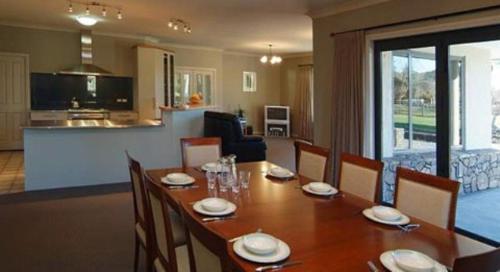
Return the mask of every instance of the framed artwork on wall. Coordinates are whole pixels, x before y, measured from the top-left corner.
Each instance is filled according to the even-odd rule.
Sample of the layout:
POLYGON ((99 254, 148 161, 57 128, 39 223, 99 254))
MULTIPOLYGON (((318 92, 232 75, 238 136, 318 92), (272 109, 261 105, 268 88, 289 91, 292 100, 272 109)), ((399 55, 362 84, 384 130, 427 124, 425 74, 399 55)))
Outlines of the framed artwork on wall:
POLYGON ((257 76, 256 72, 243 71, 243 92, 256 92, 257 80, 257 76))

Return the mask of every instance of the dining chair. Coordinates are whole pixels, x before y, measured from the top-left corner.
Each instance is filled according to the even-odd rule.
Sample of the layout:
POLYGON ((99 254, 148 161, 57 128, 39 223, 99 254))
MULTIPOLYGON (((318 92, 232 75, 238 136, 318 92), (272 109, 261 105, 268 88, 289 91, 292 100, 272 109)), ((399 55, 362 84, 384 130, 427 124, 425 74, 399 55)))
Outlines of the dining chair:
POLYGON ((221 139, 218 137, 201 137, 197 138, 181 138, 181 146, 182 162, 183 168, 190 167, 197 167, 209 162, 216 162, 220 158, 222 154, 221 143, 221 139))
POLYGON ((181 204, 180 206, 182 217, 185 223, 189 254, 190 272, 227 272, 231 271, 228 259, 227 246, 225 239, 216 234, 216 233, 209 230, 199 221, 190 215, 187 210, 189 208, 181 204))
POLYGON ((189 271, 189 266, 188 253, 186 243, 184 225, 180 217, 169 205, 165 194, 160 186, 153 182, 149 176, 145 175, 147 195, 149 201, 148 210, 151 221, 151 254, 155 271, 160 272, 164 272, 189 271))
POLYGON ((445 178, 424 173, 400 167, 398 167, 396 177, 394 206, 399 210, 404 213, 440 227, 452 230, 454 229, 457 199, 460 183, 456 181, 445 178))
POLYGON ((338 186, 340 190, 354 195, 375 203, 379 202, 380 198, 380 190, 383 168, 383 163, 379 161, 370 159, 347 153, 342 153, 340 159, 339 167, 338 186))
POLYGON ((500 247, 494 250, 486 253, 458 258, 454 261, 453 272, 468 272, 472 271, 491 272, 496 272, 500 271, 500 247))
POLYGON ((295 141, 294 143, 296 155, 296 169, 298 175, 303 176, 312 180, 317 181, 326 182, 329 159, 330 157, 330 150, 326 148, 319 147, 302 141, 295 141))
POLYGON ((133 159, 127 151, 125 151, 127 158, 132 187, 134 208, 135 226, 135 234, 134 257, 134 271, 138 271, 140 247, 144 249, 146 256, 147 270, 150 271, 152 266, 151 254, 148 245, 147 233, 148 229, 148 222, 146 214, 147 202, 144 175, 144 171, 139 162, 133 159))

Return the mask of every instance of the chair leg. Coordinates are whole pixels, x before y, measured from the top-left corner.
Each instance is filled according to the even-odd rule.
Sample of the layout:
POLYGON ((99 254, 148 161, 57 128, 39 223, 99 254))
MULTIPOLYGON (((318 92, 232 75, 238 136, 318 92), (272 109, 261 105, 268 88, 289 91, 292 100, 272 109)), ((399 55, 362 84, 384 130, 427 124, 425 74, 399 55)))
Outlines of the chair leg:
POLYGON ((139 238, 136 233, 135 237, 134 254, 134 272, 138 272, 139 259, 140 243, 139 238))

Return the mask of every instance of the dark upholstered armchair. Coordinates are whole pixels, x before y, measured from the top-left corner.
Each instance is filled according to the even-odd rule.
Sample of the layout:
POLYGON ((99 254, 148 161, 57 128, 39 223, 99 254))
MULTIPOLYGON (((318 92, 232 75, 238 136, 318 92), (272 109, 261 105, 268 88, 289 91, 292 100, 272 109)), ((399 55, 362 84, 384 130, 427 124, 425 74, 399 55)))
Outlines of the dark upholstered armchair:
POLYGON ((262 161, 266 159, 266 151, 267 147, 262 137, 254 136, 244 136, 242 132, 241 125, 237 117, 233 114, 217 112, 207 111, 204 114, 204 137, 221 137, 222 141, 222 151, 223 155, 235 154, 237 157, 237 162, 241 162, 262 161))

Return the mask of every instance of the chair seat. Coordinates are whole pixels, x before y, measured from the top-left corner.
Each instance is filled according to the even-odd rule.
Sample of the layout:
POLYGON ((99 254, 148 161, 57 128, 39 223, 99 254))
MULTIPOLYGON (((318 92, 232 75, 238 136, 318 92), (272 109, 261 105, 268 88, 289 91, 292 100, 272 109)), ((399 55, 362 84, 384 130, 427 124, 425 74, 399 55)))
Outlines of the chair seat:
POLYGON ((136 223, 135 228, 136 233, 143 244, 143 245, 147 245, 146 240, 146 233, 145 231, 139 223, 136 223))
MULTIPOLYGON (((176 251, 177 271, 180 272, 188 272, 190 271, 189 262, 189 258, 187 245, 182 246, 178 247, 174 250, 176 251)), ((167 271, 163 266, 161 262, 157 257, 154 262, 155 271, 160 272, 167 272, 167 271)))

